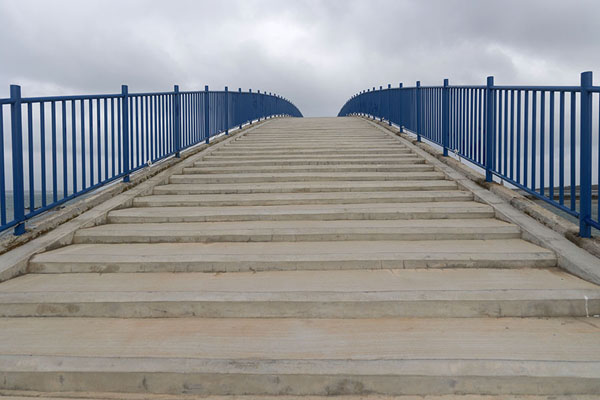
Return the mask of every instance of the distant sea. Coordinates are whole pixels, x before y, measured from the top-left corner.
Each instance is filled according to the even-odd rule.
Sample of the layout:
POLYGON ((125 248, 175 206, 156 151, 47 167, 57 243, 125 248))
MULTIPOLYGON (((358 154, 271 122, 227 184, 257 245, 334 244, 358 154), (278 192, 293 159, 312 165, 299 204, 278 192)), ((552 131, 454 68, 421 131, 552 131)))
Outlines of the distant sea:
MULTIPOLYGON (((13 191, 6 191, 5 202, 6 212, 6 216, 8 222, 13 219, 14 212, 13 201, 13 191)), ((35 191, 34 194, 34 204, 35 208, 40 208, 42 204, 43 195, 41 191, 35 191)), ((30 199, 28 190, 25 193, 25 201, 26 213, 28 212, 30 199)), ((53 201, 52 193, 47 193, 46 197, 47 205, 53 201)))

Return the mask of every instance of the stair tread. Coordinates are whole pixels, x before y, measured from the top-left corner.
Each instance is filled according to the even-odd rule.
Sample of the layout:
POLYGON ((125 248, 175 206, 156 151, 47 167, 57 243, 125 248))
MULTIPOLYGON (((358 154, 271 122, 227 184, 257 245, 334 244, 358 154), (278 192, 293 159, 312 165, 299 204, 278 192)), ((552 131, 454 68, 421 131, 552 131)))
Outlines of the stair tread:
MULTIPOLYGON (((159 360, 184 359, 206 360, 203 368, 210 368, 211 360, 273 360, 288 361, 290 368, 302 367, 294 361, 321 361, 321 372, 333 374, 354 369, 359 374, 384 372, 372 367, 386 361, 425 361, 442 365, 454 360, 489 361, 501 364, 522 361, 540 364, 558 362, 564 365, 581 363, 588 366, 584 376, 600 377, 600 323, 594 320, 574 318, 554 318, 550 319, 478 318, 467 319, 445 318, 313 319, 179 318, 175 330, 172 319, 60 318, 0 318, 0 355, 22 357, 38 356, 83 358, 79 364, 84 371, 94 366, 86 357, 112 361, 111 370, 128 358, 136 358, 138 365, 142 359, 157 359, 154 368, 170 368, 159 360), (353 364, 349 361, 366 362, 353 364), (341 363, 327 363, 337 360, 341 363)), ((217 361, 221 373, 233 372, 217 361)), ((7 371, 5 360, 0 356, 0 370, 7 371)), ((394 375, 403 373, 402 368, 387 370, 394 375)), ((20 368, 37 367, 30 362, 20 368)), ((180 365, 188 371, 189 365, 180 365)), ((285 373, 283 368, 277 372, 285 373)))
POLYGON ((430 191, 395 191, 373 192, 309 192, 287 193, 261 193, 231 194, 214 194, 184 195, 172 194, 143 196, 134 199, 134 205, 159 205, 163 203, 171 205, 196 205, 200 206, 212 202, 262 202, 265 206, 270 202, 280 202, 285 205, 300 201, 336 200, 341 201, 345 200, 357 203, 364 201, 384 200, 392 202, 415 201, 419 202, 456 200, 461 201, 473 199, 471 192, 455 190, 432 190, 430 191))

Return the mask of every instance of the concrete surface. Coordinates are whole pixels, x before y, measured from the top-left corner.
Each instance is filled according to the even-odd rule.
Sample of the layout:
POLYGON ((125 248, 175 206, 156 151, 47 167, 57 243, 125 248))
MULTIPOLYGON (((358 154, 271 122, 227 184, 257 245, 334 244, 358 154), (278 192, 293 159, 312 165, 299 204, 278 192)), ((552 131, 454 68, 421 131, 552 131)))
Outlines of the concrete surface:
POLYGON ((97 392, 214 396, 346 396, 463 395, 550 396, 597 395, 600 389, 600 287, 556 268, 593 273, 597 259, 569 248, 497 197, 419 148, 380 127, 356 118, 275 119, 186 161, 161 176, 161 180, 98 212, 96 218, 69 230, 66 238, 29 261, 26 275, 0 284, 0 390, 80 395, 97 392))

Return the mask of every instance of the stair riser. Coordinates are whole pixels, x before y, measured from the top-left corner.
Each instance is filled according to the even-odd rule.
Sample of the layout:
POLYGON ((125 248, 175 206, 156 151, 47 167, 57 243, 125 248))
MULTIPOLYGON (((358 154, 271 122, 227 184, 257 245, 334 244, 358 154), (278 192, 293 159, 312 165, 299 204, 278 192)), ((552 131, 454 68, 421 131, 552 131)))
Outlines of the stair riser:
MULTIPOLYGON (((316 154, 312 155, 296 155, 292 154, 288 155, 254 156, 244 155, 208 155, 203 158, 204 160, 215 161, 251 161, 255 160, 258 161, 267 159, 270 160, 300 160, 308 158, 312 159, 331 160, 358 159, 367 159, 372 160, 377 155, 368 154, 345 155, 332 155, 326 154, 320 155, 316 154)), ((410 154, 397 154, 395 159, 409 158, 407 159, 415 158, 410 154)), ((382 155, 385 157, 391 157, 388 155, 382 155)))
POLYGON ((444 175, 440 173, 430 173, 432 174, 417 176, 412 175, 400 176, 391 176, 384 174, 375 177, 364 177, 351 175, 341 178, 333 178, 325 174, 320 176, 313 175, 301 176, 280 176, 276 175, 260 177, 243 176, 235 177, 216 177, 209 175, 204 176, 184 175, 175 175, 170 177, 170 183, 177 184, 219 184, 242 183, 286 182, 303 182, 326 181, 336 180, 339 181, 389 181, 440 180, 444 179, 444 175))
MULTIPOLYGON (((79 372, 68 371, 54 372, 0 372, 0 385, 1 389, 48 391, 52 392, 69 391, 106 392, 147 393, 214 395, 362 395, 370 394, 397 395, 452 394, 484 393, 489 394, 573 394, 600 394, 600 382, 596 379, 575 377, 495 376, 464 376, 456 374, 434 375, 397 375, 391 374, 379 375, 287 373, 258 374, 250 372, 225 374, 219 373, 159 373, 129 372, 125 373, 88 370, 79 372)), ((460 369, 460 361, 448 363, 448 371, 460 369)), ((236 362, 250 370, 254 362, 236 362)), ((180 360, 182 365, 187 364, 185 360, 180 360)))
POLYGON ((417 165, 392 166, 384 167, 371 167, 367 166, 345 167, 338 166, 334 167, 306 166, 270 168, 252 167, 237 167, 229 169, 224 169, 224 167, 214 167, 208 168, 188 167, 183 170, 183 174, 206 174, 245 173, 270 173, 293 172, 303 173, 318 172, 332 172, 336 173, 365 172, 418 172, 433 171, 435 167, 425 164, 417 165))
POLYGON ((318 187, 282 188, 273 187, 271 188, 222 188, 214 189, 204 188, 174 189, 167 187, 156 186, 153 193, 157 195, 180 194, 178 195, 197 194, 240 194, 263 193, 309 193, 332 192, 365 192, 380 191, 390 192, 394 191, 437 190, 448 190, 457 186, 451 187, 447 185, 433 185, 428 187, 410 186, 381 186, 359 187, 318 187))
POLYGON ((556 266, 556 259, 525 258, 512 260, 479 260, 448 258, 432 259, 412 258, 383 260, 323 260, 307 261, 303 260, 291 261, 188 261, 156 261, 108 262, 96 261, 92 262, 76 261, 46 262, 31 261, 29 267, 29 273, 93 273, 176 272, 234 272, 267 271, 312 270, 363 269, 447 268, 550 268, 556 266))
POLYGON ((405 157, 403 158, 379 158, 354 160, 346 159, 335 160, 308 158, 304 160, 262 160, 238 161, 240 160, 214 162, 206 161, 202 161, 195 163, 195 167, 209 167, 213 168, 224 167, 262 166, 304 166, 308 165, 329 166, 349 166, 381 164, 392 165, 406 165, 425 164, 425 160, 414 157, 405 157))
POLYGON ((443 300, 375 301, 280 301, 276 300, 260 301, 165 301, 158 300, 149 302, 140 301, 124 302, 106 301, 82 302, 4 303, 0 304, 0 317, 62 317, 123 318, 174 318, 187 317, 210 318, 449 318, 512 317, 586 317, 586 311, 591 315, 600 314, 600 299, 589 300, 587 306, 584 299, 516 300, 458 300, 453 297, 443 300))
POLYGON ((295 214, 291 213, 285 214, 261 214, 218 215, 200 216, 187 215, 185 216, 162 216, 158 215, 132 216, 117 216, 109 214, 108 223, 152 223, 175 222, 205 222, 248 221, 289 221, 312 220, 395 220, 424 219, 443 219, 492 218, 494 215, 493 211, 477 211, 444 210, 442 211, 426 211, 420 212, 416 211, 403 213, 401 212, 350 212, 352 211, 314 213, 310 214, 306 213, 295 214))
POLYGON ((393 197, 371 198, 367 199, 359 198, 355 199, 349 198, 327 199, 329 198, 317 199, 307 199, 257 200, 229 200, 225 199, 215 201, 211 200, 193 201, 187 200, 165 201, 156 202, 144 200, 144 198, 138 198, 134 200, 134 207, 164 207, 187 206, 259 206, 282 205, 308 205, 312 204, 316 205, 339 204, 367 204, 390 203, 410 203, 433 202, 460 201, 469 201, 473 199, 470 195, 439 197, 433 199, 429 197, 413 197, 409 198, 393 197))
POLYGON ((262 157, 283 156, 295 156, 300 155, 313 156, 311 155, 320 156, 324 155, 331 156, 350 156, 359 155, 357 156, 370 155, 374 156, 381 155, 386 155, 390 156, 412 154, 411 150, 406 149, 371 150, 373 149, 353 150, 315 150, 311 151, 295 150, 269 151, 259 151, 224 149, 222 150, 212 152, 211 155, 216 156, 258 156, 262 157))
POLYGON ((118 235, 106 236, 77 234, 74 239, 75 244, 92 244, 139 243, 203 243, 226 242, 286 242, 309 241, 343 241, 386 240, 467 240, 512 239, 521 237, 520 233, 514 229, 505 229, 501 232, 478 232, 474 229, 462 231, 449 231, 442 233, 411 232, 397 233, 379 233, 375 230, 371 233, 349 233, 345 232, 335 233, 306 233, 284 234, 206 234, 174 235, 170 234, 160 235, 141 234, 137 235, 118 235))

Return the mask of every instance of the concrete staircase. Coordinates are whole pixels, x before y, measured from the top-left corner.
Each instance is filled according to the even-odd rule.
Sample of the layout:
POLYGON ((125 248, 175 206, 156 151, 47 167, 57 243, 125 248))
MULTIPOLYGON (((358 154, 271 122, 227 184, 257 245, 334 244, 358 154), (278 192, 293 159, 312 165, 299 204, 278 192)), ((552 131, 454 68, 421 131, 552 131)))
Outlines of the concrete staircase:
POLYGON ((472 193, 461 189, 403 143, 359 118, 303 119, 275 119, 217 148, 146 197, 136 198, 132 207, 111 211, 107 224, 77 231, 71 245, 34 256, 28 274, 0 284, 0 389, 13 390, 155 393, 214 395, 382 395, 506 394, 559 395, 600 393, 600 320, 586 317, 600 312, 600 287, 558 270, 556 254, 522 239, 519 227, 496 219, 493 207, 474 201, 472 193))

